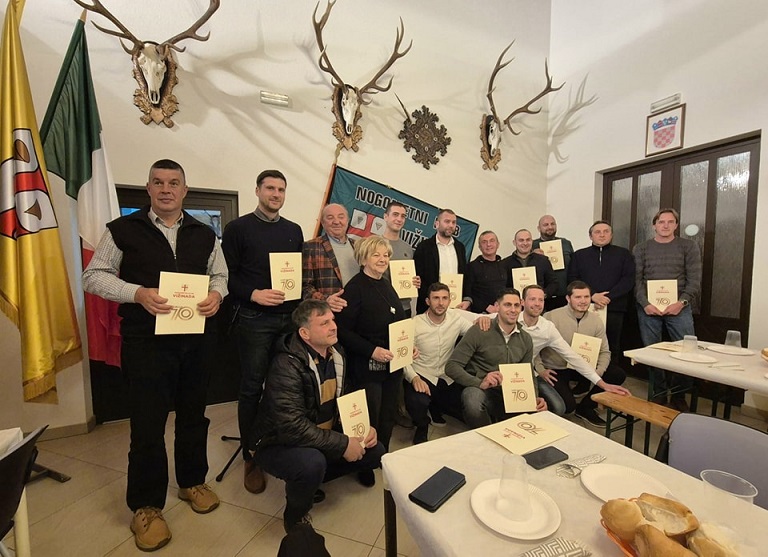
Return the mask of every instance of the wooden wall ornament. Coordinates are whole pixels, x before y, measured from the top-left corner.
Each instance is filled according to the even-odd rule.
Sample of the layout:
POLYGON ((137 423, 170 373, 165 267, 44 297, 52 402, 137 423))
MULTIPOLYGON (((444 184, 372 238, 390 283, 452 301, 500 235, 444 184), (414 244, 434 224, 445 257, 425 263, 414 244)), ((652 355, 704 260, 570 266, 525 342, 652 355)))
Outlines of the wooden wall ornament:
POLYGON ((513 40, 501 53, 492 72, 490 77, 486 96, 488 100, 491 114, 484 114, 481 123, 481 148, 480 152, 483 163, 483 169, 498 170, 498 165, 501 159, 501 151, 500 146, 502 134, 505 127, 514 135, 518 135, 522 132, 514 130, 510 121, 516 116, 522 114, 537 114, 541 112, 541 108, 534 110, 530 107, 545 96, 550 93, 560 90, 565 83, 557 87, 552 86, 553 79, 549 73, 547 60, 545 58, 545 69, 546 83, 542 91, 532 98, 528 102, 514 110, 503 120, 498 116, 493 99, 494 81, 499 72, 515 59, 514 58, 502 63, 503 58, 515 42, 513 40))
POLYGON ((221 0, 211 0, 207 11, 185 31, 161 43, 139 40, 112 14, 105 7, 100 0, 91 0, 90 4, 82 0, 74 0, 80 7, 105 17, 118 29, 107 29, 93 22, 94 27, 107 34, 118 37, 123 48, 132 57, 133 67, 133 76, 140 87, 134 91, 134 103, 143 113, 141 120, 146 126, 150 123, 163 124, 169 128, 175 124, 171 118, 178 110, 178 101, 172 93, 173 87, 179 82, 176 73, 177 64, 173 51, 184 52, 186 48, 177 45, 181 40, 188 39, 207 42, 211 33, 204 35, 197 34, 200 27, 205 24, 219 7, 221 0), (129 49, 123 41, 133 44, 129 49))
POLYGON ((363 135, 362 129, 357 122, 362 118, 361 106, 370 104, 372 100, 370 96, 379 92, 385 92, 389 90, 392 84, 393 77, 384 85, 377 83, 398 59, 406 55, 411 49, 413 40, 404 51, 399 51, 404 37, 404 25, 401 17, 392 54, 381 68, 368 83, 359 88, 348 84, 343 80, 332 66, 322 34, 336 0, 328 0, 326 8, 322 16, 317 20, 317 13, 320 3, 318 2, 313 13, 312 22, 320 55, 318 62, 319 68, 330 75, 333 88, 332 99, 332 112, 336 118, 332 128, 333 134, 337 141, 337 156, 342 148, 358 151, 358 144, 363 135))
POLYGON ((447 130, 444 125, 437 126, 440 117, 433 113, 424 105, 409 116, 404 104, 396 95, 406 117, 403 128, 397 137, 404 140, 404 149, 409 153, 413 148, 414 152, 411 158, 415 162, 422 165, 425 169, 429 170, 431 164, 437 164, 440 160, 437 156, 437 152, 442 156, 447 155, 447 147, 451 142, 451 138, 447 136, 447 130))

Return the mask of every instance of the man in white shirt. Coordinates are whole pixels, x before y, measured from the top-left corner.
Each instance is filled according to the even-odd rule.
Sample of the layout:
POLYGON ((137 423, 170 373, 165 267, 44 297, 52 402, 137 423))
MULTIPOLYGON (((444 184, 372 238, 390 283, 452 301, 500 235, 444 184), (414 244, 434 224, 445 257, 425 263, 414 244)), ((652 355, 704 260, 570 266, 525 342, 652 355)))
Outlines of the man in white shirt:
MULTIPOLYGON (((630 394, 627 390, 622 387, 605 383, 599 374, 586 363, 571 347, 563 338, 554 324, 550 321, 541 316, 545 302, 544 289, 538 285, 530 285, 523 290, 523 305, 524 309, 518 320, 519 326, 531 336, 534 346, 534 363, 538 360, 539 353, 546 347, 560 355, 567 363, 568 368, 576 371, 593 384, 604 390, 621 394, 630 394)), ((542 373, 536 376, 540 394, 546 401, 549 410, 558 415, 566 414, 566 404, 562 397, 554 387, 557 380, 557 375, 556 371, 542 369, 542 373)))
MULTIPOLYGON (((414 343, 419 352, 419 358, 405 368, 405 401, 406 407, 416 427, 413 444, 426 442, 431 413, 433 425, 444 425, 443 412, 461 419, 461 387, 445 374, 445 365, 451 354, 458 338, 473 326, 470 313, 455 309, 449 309, 450 301, 450 291, 447 285, 437 282, 429 286, 426 302, 428 307, 427 311, 414 317, 415 332, 414 343)), ((485 316, 480 324, 486 331, 490 324, 490 319, 485 316)))
POLYGON ((574 281, 567 286, 566 297, 568 305, 546 313, 544 317, 552 322, 567 343, 571 343, 576 332, 601 340, 595 373, 602 379, 596 382, 588 377, 595 385, 584 398, 577 404, 569 382, 578 380, 584 373, 573 368, 572 362, 550 348, 544 348, 534 362, 537 372, 556 389, 565 402, 567 414, 575 410, 577 416, 597 427, 605 427, 605 421, 596 413, 597 403, 591 400, 591 395, 603 391, 626 395, 631 393, 620 385, 626 379, 626 374, 620 367, 610 363, 611 356, 604 326, 601 319, 593 312, 588 312, 591 301, 591 291, 588 285, 580 281, 574 281))

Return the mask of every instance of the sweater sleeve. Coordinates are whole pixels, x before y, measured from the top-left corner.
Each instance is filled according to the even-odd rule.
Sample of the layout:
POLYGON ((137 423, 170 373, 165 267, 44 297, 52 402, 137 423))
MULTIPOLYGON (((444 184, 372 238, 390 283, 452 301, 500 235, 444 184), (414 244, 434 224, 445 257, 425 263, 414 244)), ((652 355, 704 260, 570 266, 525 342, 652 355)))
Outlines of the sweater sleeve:
POLYGON ((647 286, 645 278, 645 243, 636 245, 633 249, 633 253, 635 266, 635 295, 637 303, 642 307, 645 308, 649 303, 647 295, 647 286))
POLYGON ((243 278, 241 270, 242 248, 242 231, 240 226, 240 222, 236 220, 227 225, 224 230, 222 237, 222 250, 229 270, 228 287, 229 291, 236 298, 240 300, 250 301, 253 289, 243 278))
POLYGON ((478 327, 472 327, 463 337, 459 343, 454 349, 445 367, 446 374, 457 383, 465 387, 470 386, 479 387, 482 381, 476 376, 466 371, 466 367, 469 362, 476 351, 480 333, 478 327))
POLYGON ((694 300, 698 295, 700 291, 702 275, 702 268, 701 255, 698 246, 695 242, 691 241, 687 243, 685 252, 685 283, 680 298, 686 299, 690 302, 694 300))
POLYGON ((621 269, 621 275, 619 280, 609 291, 608 296, 613 302, 613 300, 629 293, 632 289, 635 279, 635 263, 633 257, 629 252, 622 249, 622 255, 620 267, 621 269))

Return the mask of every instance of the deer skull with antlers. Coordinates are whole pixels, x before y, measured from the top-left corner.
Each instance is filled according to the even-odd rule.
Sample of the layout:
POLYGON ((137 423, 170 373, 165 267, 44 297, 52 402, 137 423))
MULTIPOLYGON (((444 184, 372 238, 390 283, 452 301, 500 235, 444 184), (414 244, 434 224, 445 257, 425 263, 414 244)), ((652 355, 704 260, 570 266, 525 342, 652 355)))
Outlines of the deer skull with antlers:
POLYGON ((176 62, 172 51, 183 52, 187 47, 180 47, 176 44, 185 38, 206 42, 211 34, 201 35, 196 32, 212 15, 220 7, 220 0, 211 0, 208 10, 187 30, 162 43, 139 40, 112 14, 104 7, 100 0, 91 0, 90 4, 82 0, 73 1, 86 10, 99 14, 108 19, 117 29, 108 29, 94 23, 95 27, 105 33, 119 38, 121 46, 131 56, 134 66, 133 75, 139 85, 139 89, 134 92, 134 103, 144 114, 140 119, 147 125, 153 121, 157 124, 163 123, 168 127, 175 125, 170 117, 178 111, 178 101, 171 91, 177 82, 176 73, 176 62), (122 40, 130 42, 132 46, 128 47, 122 40))
POLYGON ((494 81, 498 73, 511 62, 514 58, 502 63, 504 57, 514 43, 514 40, 502 51, 490 76, 487 93, 491 114, 483 114, 481 125, 481 157, 483 161, 483 169, 490 169, 497 170, 501 157, 500 145, 502 132, 506 126, 513 135, 519 135, 521 131, 516 131, 512 128, 511 121, 514 117, 520 114, 538 114, 542 109, 531 110, 531 106, 546 95, 559 90, 563 87, 564 83, 557 87, 552 86, 552 78, 549 73, 547 61, 545 59, 545 69, 546 83, 544 89, 525 104, 516 109, 502 120, 497 113, 493 99, 494 81))
POLYGON ((334 88, 332 96, 332 111, 337 119, 332 127, 334 136, 338 142, 338 149, 344 148, 358 151, 357 143, 362 139, 362 129, 357 123, 361 116, 361 105, 369 105, 372 99, 365 99, 364 95, 372 95, 378 92, 385 92, 389 90, 392 84, 392 76, 385 86, 378 84, 379 79, 389 70, 396 60, 406 55, 412 47, 412 41, 405 50, 399 51, 404 37, 404 25, 401 18, 397 33, 393 53, 382 67, 367 84, 359 88, 344 82, 331 64, 322 34, 336 0, 328 0, 325 11, 318 21, 317 14, 320 3, 318 2, 313 14, 313 26, 320 54, 318 63, 321 70, 331 75, 331 83, 334 88))

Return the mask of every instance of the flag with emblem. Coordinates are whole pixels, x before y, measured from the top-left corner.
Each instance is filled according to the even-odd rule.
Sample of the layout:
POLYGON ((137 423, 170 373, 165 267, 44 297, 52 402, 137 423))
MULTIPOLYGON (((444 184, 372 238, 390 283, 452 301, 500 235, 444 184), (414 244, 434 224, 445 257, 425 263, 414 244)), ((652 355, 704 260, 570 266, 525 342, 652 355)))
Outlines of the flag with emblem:
MULTIPOLYGON (((77 201, 78 232, 82 240, 82 266, 87 267, 106 228, 106 224, 120 216, 115 186, 108 164, 90 68, 85 30, 84 16, 77 22, 40 130, 45 159, 49 171, 64 180, 67 194, 77 201)), ((118 304, 85 292, 86 320, 89 358, 119 367, 121 342, 117 310, 118 304)))
POLYGON ((56 219, 50 195, 46 169, 20 40, 19 29, 24 0, 9 0, 5 18, 0 56, 0 260, 0 309, 20 330, 23 395, 25 401, 55 401, 55 373, 82 359, 80 337, 56 219))

